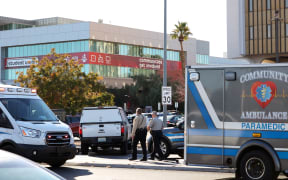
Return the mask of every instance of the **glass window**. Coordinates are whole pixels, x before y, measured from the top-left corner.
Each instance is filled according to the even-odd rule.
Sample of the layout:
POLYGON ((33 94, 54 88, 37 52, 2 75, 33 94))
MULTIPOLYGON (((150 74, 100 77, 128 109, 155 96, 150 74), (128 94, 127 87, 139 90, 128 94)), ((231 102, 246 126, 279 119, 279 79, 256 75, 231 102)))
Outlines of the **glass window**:
POLYGON ((72 42, 67 42, 67 48, 66 51, 67 49, 66 53, 72 53, 72 42))
POLYGON ((288 37, 288 24, 287 23, 285 24, 286 28, 286 37, 288 37))
MULTIPOLYGON (((267 38, 271 38, 271 24, 268 24, 267 27, 267 38)), ((251 37, 251 36, 250 35, 250 37, 251 37)))
POLYGON ((250 33, 249 34, 250 40, 253 40, 254 38, 253 28, 254 29, 251 25, 249 28, 250 30, 249 31, 250 33))
POLYGON ((285 0, 285 7, 288 8, 288 0, 285 0))
POLYGON ((271 0, 267 0, 267 10, 270 10, 271 8, 271 0))
POLYGON ((249 0, 249 11, 252 12, 253 10, 253 0, 249 0))

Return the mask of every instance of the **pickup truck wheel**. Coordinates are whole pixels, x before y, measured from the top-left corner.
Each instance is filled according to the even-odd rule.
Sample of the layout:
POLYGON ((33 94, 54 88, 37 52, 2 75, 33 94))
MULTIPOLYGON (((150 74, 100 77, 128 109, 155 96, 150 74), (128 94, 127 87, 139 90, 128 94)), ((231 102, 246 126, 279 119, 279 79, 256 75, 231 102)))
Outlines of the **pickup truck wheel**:
POLYGON ((126 155, 128 152, 128 142, 126 141, 122 143, 120 148, 121 152, 121 154, 126 155))
POLYGON ((59 167, 65 164, 66 160, 59 160, 57 161, 49 162, 48 164, 52 167, 59 167))
POLYGON ((89 147, 87 144, 81 143, 81 154, 84 155, 88 155, 89 147))
POLYGON ((258 150, 254 150, 245 154, 244 155, 240 161, 239 170, 240 175, 243 179, 252 180, 268 180, 266 179, 272 180, 276 179, 277 174, 275 171, 274 165, 272 160, 270 156, 266 153, 262 151, 258 150))

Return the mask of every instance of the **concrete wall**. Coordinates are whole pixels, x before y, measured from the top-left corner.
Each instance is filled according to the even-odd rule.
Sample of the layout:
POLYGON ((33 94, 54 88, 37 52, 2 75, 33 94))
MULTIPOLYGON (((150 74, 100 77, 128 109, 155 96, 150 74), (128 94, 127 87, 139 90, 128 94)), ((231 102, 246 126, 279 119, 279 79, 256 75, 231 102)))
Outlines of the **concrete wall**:
POLYGON ((245 55, 245 1, 243 0, 227 0, 227 57, 230 58, 239 58, 245 55))

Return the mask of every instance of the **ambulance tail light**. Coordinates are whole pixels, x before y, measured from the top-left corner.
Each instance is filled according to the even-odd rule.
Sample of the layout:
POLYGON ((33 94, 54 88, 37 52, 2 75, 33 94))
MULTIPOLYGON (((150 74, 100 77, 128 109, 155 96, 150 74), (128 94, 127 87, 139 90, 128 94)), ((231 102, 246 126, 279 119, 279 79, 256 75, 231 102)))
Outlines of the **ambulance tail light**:
POLYGON ((36 89, 32 89, 31 92, 32 93, 37 93, 37 90, 36 89))

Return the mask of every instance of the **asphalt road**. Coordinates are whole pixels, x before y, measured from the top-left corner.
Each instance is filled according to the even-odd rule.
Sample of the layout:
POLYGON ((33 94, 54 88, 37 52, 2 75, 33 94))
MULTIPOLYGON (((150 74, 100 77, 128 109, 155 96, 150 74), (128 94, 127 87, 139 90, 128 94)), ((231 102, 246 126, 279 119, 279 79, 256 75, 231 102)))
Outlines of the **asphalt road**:
MULTIPOLYGON (((63 167, 57 168, 51 168, 47 165, 43 164, 43 166, 47 167, 58 174, 69 180, 93 180, 142 180, 189 180, 193 179, 206 180, 234 180, 235 175, 234 175, 233 171, 225 169, 205 168, 199 167, 201 166, 192 167, 181 164, 182 159, 177 155, 173 155, 169 156, 168 160, 162 161, 151 161, 151 160, 144 162, 126 160, 131 155, 121 155, 118 150, 112 150, 96 153, 90 153, 89 156, 85 155, 78 155, 73 159, 68 161, 63 167)), ((283 174, 278 178, 288 180, 283 174)), ((143 156, 138 153, 139 160, 143 156)))
POLYGON ((66 166, 56 169, 52 168, 52 170, 65 178, 69 180, 98 180, 96 179, 103 180, 148 180, 146 179, 153 180, 189 180, 193 179, 210 180, 234 180, 234 173, 219 173, 215 172, 183 171, 157 170, 149 169, 113 168, 92 167, 74 166, 72 167, 66 166))

